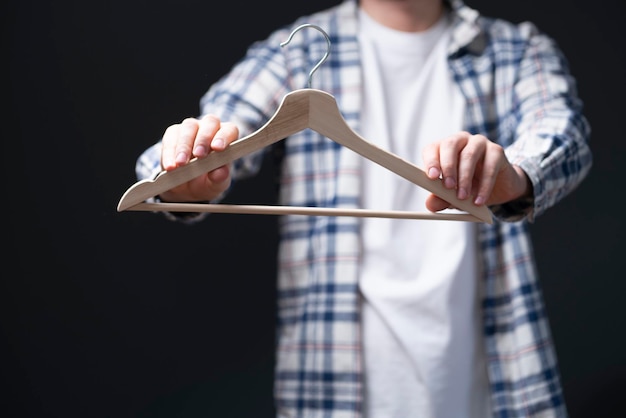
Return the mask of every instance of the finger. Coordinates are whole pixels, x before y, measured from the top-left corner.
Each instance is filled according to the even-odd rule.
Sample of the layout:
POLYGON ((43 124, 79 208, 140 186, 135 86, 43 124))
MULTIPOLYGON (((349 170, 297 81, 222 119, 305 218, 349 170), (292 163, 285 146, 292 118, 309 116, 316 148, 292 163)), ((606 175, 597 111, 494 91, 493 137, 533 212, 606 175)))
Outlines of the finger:
POLYGON ((444 186, 449 189, 453 189, 457 187, 458 183, 458 169, 459 153, 466 145, 469 137, 469 133, 462 132, 451 136, 441 141, 439 156, 444 186))
POLYGON ((498 176, 507 161, 503 148, 491 142, 486 151, 481 172, 478 180, 477 193, 474 202, 477 205, 485 204, 491 195, 498 176))
POLYGON ((198 157, 205 157, 210 152, 211 146, 211 142, 220 127, 220 121, 215 115, 204 115, 198 123, 198 128, 193 145, 193 156, 198 157))
POLYGON ((458 171, 458 176, 457 197, 462 200, 466 199, 472 194, 472 188, 477 167, 481 162, 484 157, 487 139, 481 135, 472 135, 465 146, 460 152, 459 156, 458 171))
POLYGON ((424 164, 425 169, 427 176, 431 179, 438 179, 441 175, 441 169, 439 161, 439 142, 435 142, 425 146, 422 152, 422 157, 424 164))
POLYGON ((165 170, 173 170, 176 166, 175 160, 176 144, 178 138, 180 125, 172 125, 166 129, 162 139, 161 162, 162 168, 165 170))
POLYGON ((189 186, 193 201, 209 201, 214 199, 226 190, 230 185, 231 181, 229 165, 224 165, 213 170, 205 175, 198 178, 201 181, 191 182, 189 186))
POLYGON ((223 192, 230 184, 230 166, 226 165, 217 168, 208 173, 208 178, 211 183, 210 187, 215 191, 219 193, 223 192))
POLYGON ((176 166, 181 166, 186 164, 192 157, 192 149, 199 127, 199 123, 197 119, 193 118, 186 118, 180 125, 178 132, 178 138, 176 143, 175 156, 174 155, 176 166))
POLYGON ((239 131, 236 125, 232 123, 228 122, 223 122, 211 142, 211 149, 217 151, 221 151, 225 149, 231 143, 237 139, 239 135, 239 131))
POLYGON ((432 212, 437 212, 451 207, 450 203, 431 193, 426 199, 425 204, 426 208, 432 212))

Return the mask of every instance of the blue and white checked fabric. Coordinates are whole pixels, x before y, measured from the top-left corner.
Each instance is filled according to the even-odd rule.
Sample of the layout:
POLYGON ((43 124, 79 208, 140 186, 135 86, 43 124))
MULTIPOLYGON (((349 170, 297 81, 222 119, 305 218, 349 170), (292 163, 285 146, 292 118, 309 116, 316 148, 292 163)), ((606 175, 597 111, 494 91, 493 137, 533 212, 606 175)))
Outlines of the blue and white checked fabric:
MULTIPOLYGON (((492 207, 497 222, 477 225, 482 257, 480 261, 484 291, 482 309, 494 417, 567 417, 556 358, 529 237, 528 223, 573 191, 589 172, 593 161, 588 144, 590 132, 567 62, 554 42, 530 23, 516 24, 484 17, 457 0, 448 3, 455 18, 453 40, 449 50, 450 73, 467 100, 466 131, 484 135, 505 147, 509 160, 525 169, 534 186, 534 200, 492 207)), ((277 414, 282 417, 360 417, 362 413, 362 366, 357 283, 360 250, 359 218, 283 216, 280 223, 278 295, 278 331, 275 391, 277 414)), ((245 57, 233 67, 230 73, 210 87, 201 100, 201 114, 212 113, 239 126, 242 137, 261 127, 275 112, 284 96, 293 90, 307 87, 309 72, 326 51, 326 39, 316 30, 300 30, 285 48, 279 46, 296 27, 307 22, 321 26, 330 36, 332 47, 330 57, 313 75, 311 87, 333 94, 348 124, 358 133, 362 85, 357 34, 357 1, 347 0, 335 7, 300 19, 272 33, 268 38, 251 46, 245 57)), ((280 203, 286 205, 359 208, 360 156, 313 131, 305 130, 284 140, 280 203)), ((160 143, 156 144, 139 157, 136 169, 139 179, 153 177, 160 169, 160 143)), ((237 161, 232 172, 236 181, 257 173, 266 149, 237 161)))

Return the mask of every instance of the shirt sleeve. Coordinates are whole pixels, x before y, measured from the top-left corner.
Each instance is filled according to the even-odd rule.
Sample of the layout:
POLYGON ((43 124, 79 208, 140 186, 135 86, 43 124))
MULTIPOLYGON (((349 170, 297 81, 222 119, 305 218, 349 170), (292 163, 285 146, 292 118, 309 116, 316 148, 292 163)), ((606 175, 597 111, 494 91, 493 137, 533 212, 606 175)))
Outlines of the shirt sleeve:
POLYGON ((514 89, 516 99, 515 104, 518 123, 515 134, 516 140, 504 150, 510 162, 519 166, 526 172, 532 184, 533 190, 533 198, 495 206, 491 208, 495 215, 505 220, 519 220, 526 217, 531 221, 573 191, 587 175, 592 165, 592 157, 589 145, 590 127, 583 113, 583 104, 577 93, 576 81, 570 72, 567 60, 553 39, 541 33, 530 23, 520 24, 520 30, 526 35, 527 41, 514 89))

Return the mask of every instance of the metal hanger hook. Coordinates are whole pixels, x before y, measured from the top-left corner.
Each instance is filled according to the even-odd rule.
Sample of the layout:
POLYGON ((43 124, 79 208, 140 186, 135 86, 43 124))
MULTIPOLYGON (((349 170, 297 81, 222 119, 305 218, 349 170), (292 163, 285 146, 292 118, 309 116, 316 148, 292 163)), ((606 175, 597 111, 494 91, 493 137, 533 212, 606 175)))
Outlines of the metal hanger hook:
POLYGON ((283 47, 287 45, 298 31, 306 27, 314 28, 321 32, 324 36, 326 40, 327 44, 327 51, 321 59, 313 68, 309 73, 308 83, 308 87, 311 88, 311 83, 312 77, 315 71, 325 62, 329 55, 331 47, 331 42, 329 37, 327 33, 320 27, 316 25, 312 24, 302 24, 293 30, 286 41, 282 42, 279 46, 283 47))

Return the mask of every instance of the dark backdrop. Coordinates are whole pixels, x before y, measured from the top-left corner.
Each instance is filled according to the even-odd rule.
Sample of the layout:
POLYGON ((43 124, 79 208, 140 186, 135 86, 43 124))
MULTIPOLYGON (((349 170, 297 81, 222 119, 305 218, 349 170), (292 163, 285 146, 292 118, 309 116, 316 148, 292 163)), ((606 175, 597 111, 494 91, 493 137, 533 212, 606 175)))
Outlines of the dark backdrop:
MULTIPOLYGON (((3 272, 0 292, 2 360, 0 398, 7 417, 270 417, 274 332, 275 217, 247 215, 214 215, 212 221, 189 227, 167 221, 161 215, 142 212, 116 212, 117 201, 134 179, 135 158, 171 124, 198 113, 199 96, 242 55, 248 44, 299 15, 338 3, 329 0, 298 4, 288 0, 211 2, 207 0, 113 1, 106 2, 9 0, 2 5, 5 89, 3 113, 3 272)), ((623 0, 585 1, 581 0, 523 1, 469 0, 469 4, 490 15, 498 15, 516 21, 530 19, 556 38, 569 57, 593 130, 594 168, 579 190, 533 224, 538 261, 561 368, 567 403, 574 418, 607 416, 608 410, 621 407, 626 369, 624 279, 624 216, 620 214, 623 174, 617 170, 625 151, 622 123, 625 119, 623 19, 626 11, 623 0)), ((260 178, 239 186, 231 200, 272 204, 276 190, 266 180, 274 174, 268 164, 260 178)))

